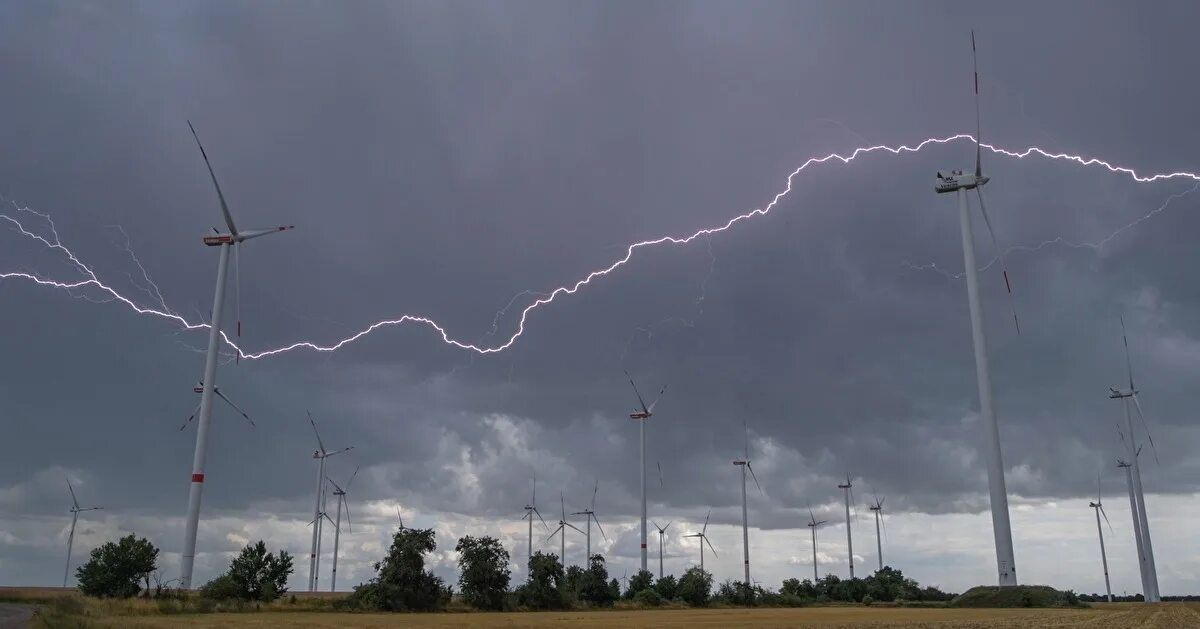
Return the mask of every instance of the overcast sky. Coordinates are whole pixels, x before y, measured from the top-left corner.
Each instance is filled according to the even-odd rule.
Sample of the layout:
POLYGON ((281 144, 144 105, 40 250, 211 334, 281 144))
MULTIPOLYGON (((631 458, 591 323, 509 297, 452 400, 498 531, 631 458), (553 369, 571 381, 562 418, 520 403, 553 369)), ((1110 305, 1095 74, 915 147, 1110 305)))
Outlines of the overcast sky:
MULTIPOLYGON (((137 304, 200 323, 209 316, 217 252, 199 242, 220 220, 218 203, 186 121, 198 129, 240 228, 295 224, 295 231, 245 244, 225 320, 242 320, 242 346, 252 354, 305 341, 330 346, 381 320, 424 315, 461 342, 496 348, 518 333, 522 308, 623 258, 632 242, 696 233, 771 202, 805 160, 876 144, 894 146, 974 131, 969 29, 977 29, 984 139, 1012 152, 1036 146, 1154 173, 1196 170, 1195 5, 1086 3, 205 2, 0 4, 0 214, 0 368, 0 584, 56 584, 61 578, 69 519, 68 476, 83 502, 106 507, 81 519, 74 557, 131 530, 161 546, 164 578, 177 578, 196 428, 178 431, 195 404, 207 333, 135 309, 94 285, 70 291, 34 283, 21 273, 67 283, 87 279, 50 231, 113 290, 137 304)), ((450 345, 428 324, 385 325, 332 353, 300 349, 219 367, 220 388, 255 418, 255 429, 222 405, 213 416, 195 581, 211 579, 243 543, 261 538, 300 557, 292 587, 304 587, 316 475, 309 410, 329 447, 356 446, 329 464, 339 483, 362 466, 349 497, 354 529, 343 531, 339 588, 369 579, 401 509, 409 523, 438 529, 437 573, 455 580, 453 545, 461 534, 498 535, 523 565, 526 527, 520 518, 536 474, 539 508, 548 521, 586 506, 598 481, 596 509, 607 538, 593 537, 616 576, 637 569, 638 447, 627 368, 647 392, 669 386, 646 432, 651 517, 668 528, 666 570, 678 573, 699 559, 693 533, 711 508, 715 578, 741 578, 739 458, 744 424, 762 493, 749 491, 753 577, 767 586, 813 574, 807 510, 830 522, 819 531, 821 573, 848 574, 841 479, 856 479, 855 564, 877 562, 868 497, 885 498, 885 561, 921 581, 957 591, 996 579, 955 199, 933 193, 935 170, 972 167, 973 146, 963 139, 899 155, 883 151, 808 166, 770 212, 710 236, 636 249, 626 264, 529 312, 522 333, 505 351, 484 355, 450 345)), ((1141 455, 1163 593, 1200 592, 1199 459, 1194 403, 1200 355, 1196 180, 1182 177, 1143 183, 1108 169, 1034 155, 1021 159, 984 151, 989 208, 1015 290, 1010 302, 997 264, 980 275, 1020 580, 1091 592, 1103 589, 1092 509, 1098 473, 1113 530, 1105 530, 1115 591, 1140 591, 1116 424, 1122 410, 1106 394, 1125 379, 1119 320, 1123 314, 1156 456, 1141 455)), ((980 262, 997 253, 977 220, 980 262)), ((568 562, 582 562, 584 539, 568 536, 568 562)))

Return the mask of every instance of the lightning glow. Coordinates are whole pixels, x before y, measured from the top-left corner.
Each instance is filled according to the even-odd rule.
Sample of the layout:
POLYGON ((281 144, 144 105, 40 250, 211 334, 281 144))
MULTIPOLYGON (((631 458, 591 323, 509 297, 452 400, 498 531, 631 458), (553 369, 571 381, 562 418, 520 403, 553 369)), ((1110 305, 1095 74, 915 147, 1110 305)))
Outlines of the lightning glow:
MULTIPOLYGON (((221 331, 223 341, 242 358, 252 360, 270 357, 301 349, 322 352, 334 352, 367 336, 380 329, 411 324, 427 326, 446 345, 481 355, 500 353, 512 347, 525 332, 531 313, 560 297, 574 294, 595 280, 606 276, 626 265, 637 250, 664 244, 682 245, 729 230, 737 224, 770 213, 792 190, 797 176, 814 166, 832 162, 848 164, 861 156, 873 153, 905 154, 918 152, 929 146, 975 140, 971 134, 958 134, 945 137, 924 139, 913 146, 872 145, 856 148, 847 155, 836 153, 808 159, 787 176, 785 187, 774 195, 766 205, 737 215, 718 225, 699 229, 688 235, 659 237, 627 245, 624 255, 606 266, 593 270, 577 281, 540 293, 528 291, 518 294, 494 319, 493 331, 483 336, 488 339, 496 333, 496 321, 521 295, 537 295, 536 299, 523 308, 514 330, 503 342, 487 345, 481 340, 474 343, 457 339, 431 317, 415 314, 404 314, 399 317, 377 321, 342 339, 326 344, 306 340, 256 352, 247 352, 221 331)), ((138 314, 167 320, 186 330, 208 329, 208 323, 189 321, 166 305, 157 287, 128 247, 127 251, 142 272, 144 285, 133 284, 150 295, 155 303, 152 307, 139 304, 100 279, 94 271, 61 242, 54 224, 48 215, 17 206, 17 212, 32 214, 43 219, 48 227, 49 237, 30 231, 18 218, 0 213, 0 220, 7 222, 20 234, 64 255, 83 277, 73 281, 54 280, 32 272, 22 271, 0 272, 0 280, 12 279, 29 281, 37 285, 65 290, 73 296, 90 299, 79 294, 82 289, 92 288, 104 295, 104 302, 120 302, 138 314)), ((1175 179, 1189 179, 1200 183, 1200 174, 1182 171, 1143 175, 1131 168, 1116 165, 1104 160, 1051 151, 1034 146, 1018 151, 983 143, 981 147, 997 154, 1018 159, 1035 156, 1053 160, 1072 162, 1083 167, 1097 167, 1126 176, 1139 184, 1175 179)))

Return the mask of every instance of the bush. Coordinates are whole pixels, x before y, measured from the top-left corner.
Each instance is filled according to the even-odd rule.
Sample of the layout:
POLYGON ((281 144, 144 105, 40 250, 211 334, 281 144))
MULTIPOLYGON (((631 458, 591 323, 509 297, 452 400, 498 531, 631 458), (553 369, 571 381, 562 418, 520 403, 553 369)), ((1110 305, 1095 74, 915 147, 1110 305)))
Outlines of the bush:
POLYGON ((654 588, 663 600, 671 600, 675 599, 677 594, 678 584, 674 575, 667 575, 662 577, 655 583, 654 588))
POLYGON ((654 579, 653 574, 646 570, 639 570, 635 575, 629 578, 628 587, 625 594, 625 598, 629 599, 633 599, 636 594, 640 591, 653 588, 654 579))
POLYGON ((605 561, 603 555, 595 554, 590 557, 588 568, 579 576, 576 591, 579 599, 595 606, 610 606, 619 596, 619 585, 615 579, 609 582, 605 561))
POLYGON ((342 607, 391 611, 434 611, 449 600, 451 593, 440 578, 424 568, 425 555, 436 549, 435 535, 433 529, 404 529, 395 534, 389 551, 382 561, 375 563, 377 576, 368 583, 354 587, 353 593, 342 603, 342 607))
POLYGON ((977 586, 950 601, 950 607, 978 607, 989 608, 1012 607, 1080 607, 1084 605, 1073 591, 1060 591, 1048 586, 977 586))
POLYGON ((476 538, 469 536, 465 536, 458 541, 455 549, 459 554, 458 564, 460 569, 459 586, 465 600, 471 605, 479 609, 498 610, 503 608, 510 580, 510 572, 508 568, 509 554, 495 538, 487 537, 476 538))
POLYGON ((234 598, 252 601, 270 602, 287 592, 287 580, 293 572, 293 559, 286 551, 280 550, 278 554, 268 553, 264 542, 260 540, 255 544, 245 546, 237 557, 232 560, 227 574, 236 587, 234 598))
POLYGON ((869 606, 876 601, 868 594, 864 596, 861 602, 864 605, 869 606))
POLYGON ((120 539, 117 543, 109 542, 91 551, 89 560, 77 569, 77 577, 79 590, 86 595, 98 597, 127 598, 137 595, 141 590, 140 582, 144 581, 148 591, 150 575, 156 570, 156 562, 159 550, 144 538, 140 539, 131 534, 120 539))
POLYGON ((656 607, 660 605, 662 601, 661 597, 655 589, 647 588, 635 593, 633 600, 639 605, 649 607, 656 607))
POLYGON ((539 552, 530 557, 528 567, 529 580, 524 584, 518 587, 516 591, 518 604, 535 610, 556 609, 564 608, 564 598, 561 589, 564 579, 563 568, 556 555, 539 552))
POLYGON ((202 586, 200 589, 200 594, 203 598, 217 601, 238 598, 239 592, 239 586, 228 573, 215 578, 202 586))
POLYGON ((679 582, 677 590, 678 597, 688 604, 694 607, 702 607, 708 605, 713 580, 712 575, 701 568, 694 567, 687 570, 679 582))

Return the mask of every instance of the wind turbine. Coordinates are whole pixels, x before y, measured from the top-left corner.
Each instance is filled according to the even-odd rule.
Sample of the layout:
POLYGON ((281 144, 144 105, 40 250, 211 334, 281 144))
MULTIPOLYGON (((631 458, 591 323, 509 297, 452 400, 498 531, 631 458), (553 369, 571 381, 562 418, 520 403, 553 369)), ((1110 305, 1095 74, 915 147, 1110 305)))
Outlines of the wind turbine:
MULTIPOLYGON (((961 171, 938 171, 935 186, 936 193, 957 192, 967 288, 982 423, 987 441, 984 451, 987 467, 994 539, 997 556, 998 581, 1000 586, 1017 585, 1017 578, 998 424, 994 411, 982 311, 978 283, 978 274, 967 191, 974 189, 979 199, 981 214, 999 256, 1007 289, 1011 298, 1011 290, 1002 250, 998 247, 982 194, 982 187, 991 179, 983 174, 981 164, 978 76, 974 37, 972 30, 972 50, 975 63, 975 96, 977 127, 976 139, 976 165, 974 174, 965 174, 961 171)), ((1019 323, 1014 309, 1013 318, 1019 335, 1019 323)))
POLYGON ((661 527, 655 522, 652 523, 658 531, 660 542, 660 573, 659 578, 662 579, 664 575, 663 560, 663 552, 665 532, 674 521, 669 521, 666 526, 661 527))
MULTIPOLYGON (((1132 365, 1122 316, 1121 321, 1123 339, 1126 357, 1129 389, 1124 391, 1110 386, 1110 398, 1122 400, 1129 439, 1125 440, 1127 454, 1130 458, 1133 493, 1136 499, 1135 517, 1138 525, 1134 532, 1140 539, 1139 563, 1143 572, 1144 597, 1147 602, 1159 602, 1160 598, 1153 549, 1146 510, 1138 453, 1130 405, 1131 400, 1144 426, 1146 422, 1137 396, 1138 392, 1134 384, 1132 365)), ((1154 445, 1147 427, 1147 434, 1152 450, 1154 445)))
MULTIPOLYGON (((1136 545, 1139 561, 1138 563, 1143 590, 1144 600, 1149 601, 1149 589, 1144 560, 1145 555, 1143 537, 1141 533, 1141 526, 1137 506, 1135 488, 1132 473, 1132 464, 1118 459, 1117 466, 1125 470, 1136 545)), ((1137 454, 1140 455, 1140 448, 1137 454)))
POLYGON ((405 527, 399 506, 397 506, 397 513, 399 524, 399 531, 402 532, 409 529, 409 527, 405 527))
MULTIPOLYGON (((528 548, 527 561, 532 558, 532 534, 533 516, 536 515, 542 523, 544 527, 548 532, 549 528, 536 507, 536 477, 533 483, 533 492, 531 502, 524 507, 525 513, 522 519, 529 519, 528 538, 528 548)), ((403 528, 403 522, 401 519, 401 525, 403 528)))
POLYGON ((343 506, 345 507, 347 520, 348 530, 352 532, 351 518, 346 496, 346 491, 352 484, 354 479, 357 475, 359 469, 357 466, 345 489, 341 487, 332 479, 328 479, 329 483, 333 485, 334 489, 333 493, 336 497, 337 502, 336 521, 334 522, 335 530, 335 536, 333 560, 330 591, 335 593, 340 536, 340 523, 343 506))
MULTIPOLYGON (((248 414, 235 404, 227 397, 222 393, 219 387, 213 387, 213 393, 225 402, 242 416, 252 427, 256 427, 253 421, 248 414)), ((182 432, 198 414, 200 409, 199 403, 192 413, 180 428, 182 432)), ((199 381, 193 389, 194 393, 203 395, 204 391, 203 381, 199 381)))
POLYGON ((1106 514, 1103 509, 1100 476, 1098 475, 1097 483, 1098 489, 1098 494, 1097 501, 1089 503, 1089 506, 1095 510, 1100 546, 1108 602, 1113 602, 1108 570, 1106 554, 1102 529, 1099 521, 1102 514, 1105 521, 1109 526, 1111 532, 1112 528, 1108 519, 1106 514))
POLYGON ((590 546, 590 530, 592 522, 595 522, 603 537, 607 542, 607 538, 598 520, 595 515, 594 511, 596 496, 598 489, 598 481, 597 479, 594 489, 591 505, 588 509, 573 513, 570 515, 585 515, 585 519, 587 523, 586 528, 586 544, 587 560, 585 566, 589 562, 591 557, 590 546))
POLYGON ((658 396, 648 407, 627 370, 625 372, 638 399, 640 410, 636 410, 628 416, 639 422, 640 432, 640 469, 641 492, 640 549, 641 570, 647 570, 647 514, 645 452, 645 423, 653 414, 654 408, 665 391, 666 386, 662 387, 658 396))
POLYGON ((742 460, 734 460, 733 465, 741 468, 742 514, 745 582, 750 587, 750 565, 748 541, 748 525, 746 483, 746 473, 748 469, 761 494, 763 493, 752 468, 748 455, 748 429, 744 420, 744 456, 742 460))
POLYGON ((816 521, 813 513, 810 508, 810 523, 807 524, 811 531, 812 537, 813 559, 814 569, 814 584, 819 580, 818 573, 818 559, 816 533, 817 528, 828 521, 816 521))
POLYGON ((94 510, 100 510, 104 507, 97 506, 81 508, 74 493, 73 488, 68 477, 67 482, 73 505, 70 509, 72 516, 72 522, 68 538, 68 548, 66 564, 64 572, 63 587, 67 587, 68 578, 73 544, 73 538, 79 513, 94 510))
POLYGON ((849 474, 847 474, 846 483, 837 485, 839 489, 843 489, 845 494, 845 504, 849 565, 849 575, 852 580, 854 577, 854 560, 852 544, 852 533, 850 515, 850 507, 852 500, 852 482, 849 474))
POLYGON ((216 386, 216 370, 219 346, 221 338, 221 318, 228 266, 229 253, 233 247, 251 239, 286 230, 293 226, 281 226, 273 229, 237 230, 208 158, 190 121, 189 125, 200 149, 218 197, 225 222, 229 232, 203 237, 204 245, 220 247, 216 282, 203 380, 203 388, 199 412, 198 428, 189 491, 188 511, 182 561, 181 589, 190 589, 193 572, 200 506, 205 475, 205 465, 212 407, 212 399, 216 386))
POLYGON ((560 494, 561 518, 558 524, 560 525, 548 536, 547 541, 552 538, 555 534, 559 534, 561 545, 560 563, 565 570, 566 566, 565 561, 565 529, 568 527, 581 533, 585 533, 573 525, 566 521, 565 502, 561 493, 560 494))
POLYGON ((712 546, 706 535, 706 531, 710 516, 711 516, 711 508, 707 515, 701 532, 699 533, 686 535, 683 537, 695 537, 700 539, 700 567, 703 572, 704 568, 704 547, 707 543, 715 558, 718 555, 712 546))
POLYGON ((312 458, 319 460, 319 472, 316 501, 314 511, 312 544, 310 554, 310 568, 309 591, 317 591, 319 558, 322 535, 322 520, 328 518, 324 511, 325 499, 325 482, 327 478, 325 471, 327 458, 353 449, 353 446, 330 452, 326 450, 321 439, 313 418, 309 412, 308 416, 316 437, 318 449, 314 451, 312 458))
POLYGON ((880 528, 882 520, 882 508, 883 500, 879 498, 875 493, 875 504, 869 505, 869 509, 874 512, 877 537, 877 546, 879 570, 882 570, 884 566, 882 551, 881 533, 880 528))

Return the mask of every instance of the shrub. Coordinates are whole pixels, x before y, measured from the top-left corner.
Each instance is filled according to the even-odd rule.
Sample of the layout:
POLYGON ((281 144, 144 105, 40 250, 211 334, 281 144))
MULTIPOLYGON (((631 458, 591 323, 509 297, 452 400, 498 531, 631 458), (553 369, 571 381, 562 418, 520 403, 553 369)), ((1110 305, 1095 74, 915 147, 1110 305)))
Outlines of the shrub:
POLYGON ((635 575, 629 578, 628 587, 625 594, 625 598, 629 599, 633 599, 635 595, 639 592, 653 587, 654 579, 653 574, 646 570, 639 570, 635 575))
POLYGON ((353 593, 342 603, 343 607, 372 609, 388 611, 434 611, 449 600, 451 593, 440 578, 424 568, 425 555, 436 549, 435 535, 433 529, 405 529, 395 533, 389 552, 382 561, 375 563, 377 576, 368 583, 356 586, 353 593))
POLYGON ((602 555, 597 554, 590 556, 588 568, 579 576, 576 591, 579 599, 585 601, 594 606, 609 606, 619 597, 619 584, 614 589, 613 585, 617 583, 615 579, 609 583, 605 560, 602 555))
POLYGON ((88 561, 79 567, 76 574, 81 592, 88 596, 119 598, 127 598, 137 595, 141 590, 140 582, 145 581, 148 591, 150 575, 156 570, 156 562, 159 550, 144 538, 137 538, 131 534, 121 538, 117 543, 109 542, 92 550, 88 561))
POLYGON ((869 594, 864 596, 861 602, 864 605, 869 606, 876 601, 869 594))
POLYGON ((674 575, 667 575, 662 577, 655 583, 654 588, 663 600, 674 600, 677 594, 678 584, 674 575))
POLYGON ((655 589, 651 588, 647 588, 637 592, 634 596, 633 601, 639 605, 649 607, 656 607, 660 605, 662 601, 661 597, 655 589))
POLYGON ((561 609, 564 605, 564 599, 561 589, 564 579, 563 568, 556 555, 539 552, 530 557, 528 566, 529 580, 524 584, 518 587, 516 592, 518 604, 533 609, 561 609))
POLYGON ((255 544, 245 546, 237 557, 232 560, 227 574, 237 588, 233 598, 244 600, 270 602, 287 592, 287 580, 293 572, 293 559, 286 551, 280 550, 278 554, 268 553, 264 542, 260 540, 255 544))
POLYGON ((680 599, 694 607, 702 607, 708 605, 713 579, 711 574, 700 568, 694 567, 687 570, 679 581, 677 592, 680 599))
POLYGON ((230 599, 238 598, 239 592, 239 586, 228 573, 215 578, 202 586, 200 589, 200 594, 203 598, 216 601, 230 599))

